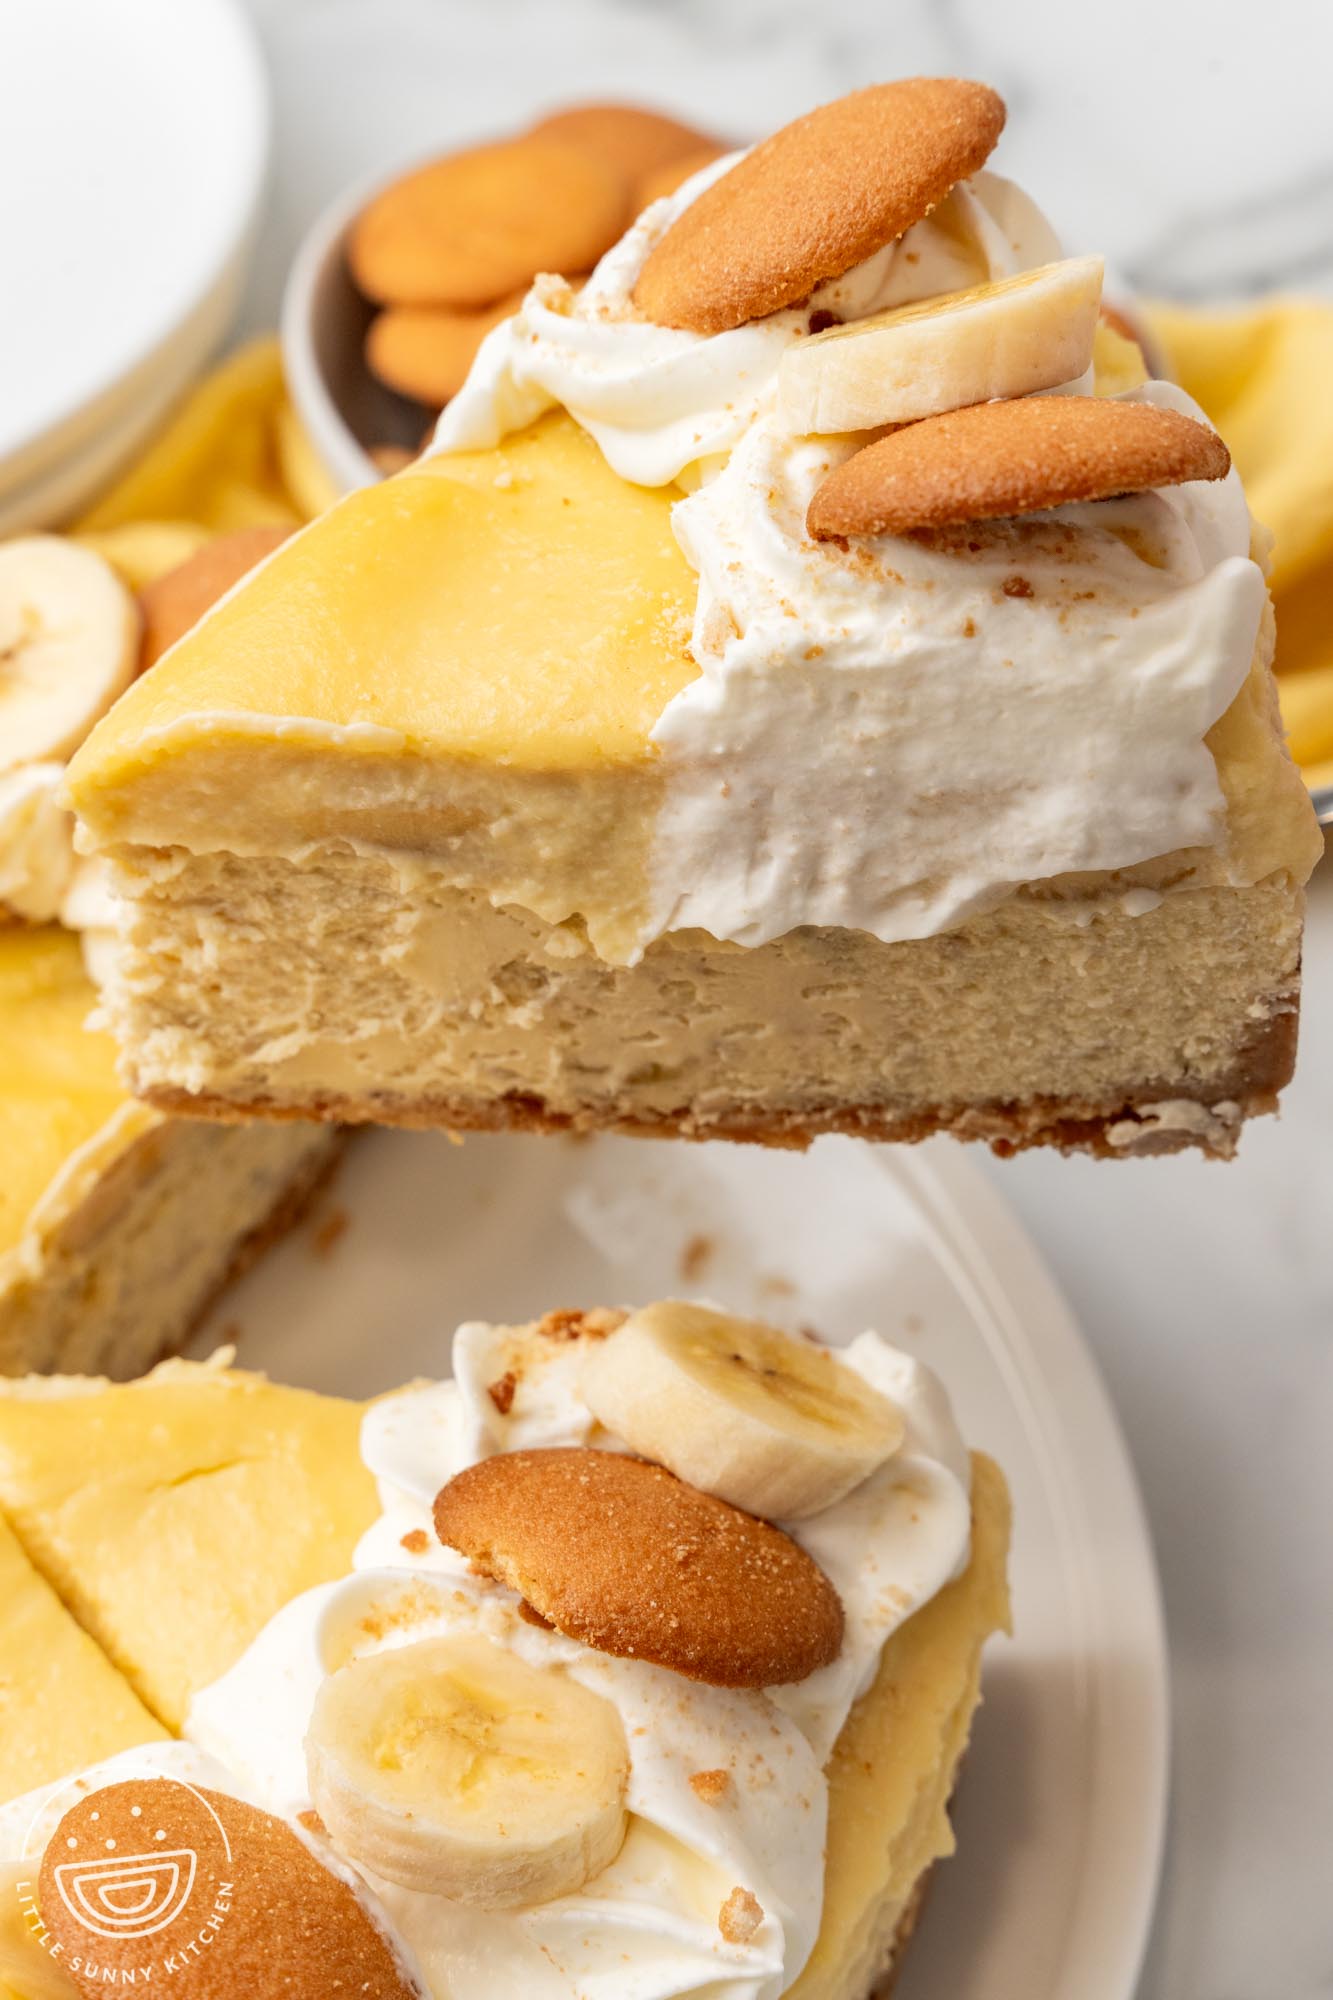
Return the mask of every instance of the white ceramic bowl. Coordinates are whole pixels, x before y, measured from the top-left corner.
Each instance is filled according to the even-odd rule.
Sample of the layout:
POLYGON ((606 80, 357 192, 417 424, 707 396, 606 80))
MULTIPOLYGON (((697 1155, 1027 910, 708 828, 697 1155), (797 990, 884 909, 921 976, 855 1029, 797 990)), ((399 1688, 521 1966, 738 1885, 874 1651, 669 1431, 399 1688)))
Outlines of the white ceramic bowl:
POLYGON ((12 0, 6 27, 6 116, 0 123, 0 232, 20 307, 6 316, 0 343, 0 516, 4 530, 57 523, 86 503, 133 452, 223 339, 238 305, 267 168, 269 123, 268 84, 253 32, 233 0, 12 0))
POLYGON ((343 492, 375 483, 381 476, 369 454, 370 445, 395 444, 417 450, 427 418, 420 406, 385 389, 367 371, 362 357, 366 332, 375 311, 354 287, 346 262, 345 245, 352 221, 380 188, 401 177, 401 167, 390 178, 380 175, 347 191, 326 209, 304 238, 291 267, 284 294, 281 324, 283 356, 289 390, 300 416, 331 479, 343 492))

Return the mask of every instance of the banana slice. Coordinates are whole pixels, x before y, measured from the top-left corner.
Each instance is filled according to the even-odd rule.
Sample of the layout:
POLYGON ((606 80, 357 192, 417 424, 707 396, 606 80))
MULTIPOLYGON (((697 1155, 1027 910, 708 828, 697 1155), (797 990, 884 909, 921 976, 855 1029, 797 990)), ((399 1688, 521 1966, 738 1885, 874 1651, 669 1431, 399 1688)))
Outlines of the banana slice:
POLYGON ((575 1891, 613 1861, 625 1837, 628 1757, 620 1716, 612 1705, 556 1668, 537 1668, 483 1637, 461 1635, 425 1640, 355 1660, 326 1679, 317 1698, 305 1746, 312 1800, 334 1840, 349 1857, 396 1884, 494 1910, 537 1904, 575 1891))
POLYGON ((669 1300, 637 1311, 610 1338, 590 1348, 580 1381, 584 1400, 596 1418, 636 1453, 659 1463, 688 1483, 761 1518, 794 1521, 816 1514, 846 1496, 899 1448, 905 1431, 901 1412, 826 1349, 790 1337, 767 1325, 732 1317, 704 1306, 669 1300))
POLYGON ((1091 362, 1102 284, 1103 260, 1090 256, 1045 265, 1010 278, 929 299, 800 339, 784 353, 777 378, 780 421, 794 434, 832 434, 906 422, 993 399, 1019 397, 1076 379, 1091 362))
POLYGON ((134 600, 108 563, 92 550, 56 536, 35 535, 0 544, 0 772, 42 760, 67 758, 135 675, 140 621, 134 600))

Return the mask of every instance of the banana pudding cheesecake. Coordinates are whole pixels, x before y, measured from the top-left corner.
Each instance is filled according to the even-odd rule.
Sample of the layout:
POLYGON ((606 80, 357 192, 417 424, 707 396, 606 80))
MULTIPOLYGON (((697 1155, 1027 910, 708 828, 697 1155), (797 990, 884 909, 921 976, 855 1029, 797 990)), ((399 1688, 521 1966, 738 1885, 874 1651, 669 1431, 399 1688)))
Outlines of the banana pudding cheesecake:
POLYGON ((941 1129, 1009 1150, 1044 1143, 1110 1156, 1194 1146, 1227 1155, 1246 1116, 1273 1108, 1294 1061, 1304 894, 1320 838, 1276 715, 1264 546, 1220 439, 1099 320, 1100 261, 1068 257, 1029 198, 986 166, 1005 119, 994 91, 955 79, 915 79, 862 90, 703 170, 644 212, 580 287, 547 277, 487 336, 425 459, 339 505, 277 551, 122 698, 72 763, 67 794, 119 897, 105 1005, 133 1092, 153 1105, 228 1119, 297 1116, 458 1128, 597 1129, 800 1145, 826 1130, 911 1140, 941 1129))
POLYGON ((186 1991, 349 1991, 432 2000, 625 2000, 625 1995, 868 2000, 897 1969, 934 1863, 953 1849, 947 1806, 978 1702, 984 1641, 1007 1624, 1008 1497, 999 1470, 965 1449, 943 1388, 927 1367, 870 1332, 838 1350, 703 1306, 665 1301, 636 1311, 554 1312, 526 1327, 468 1323, 455 1336, 452 1381, 412 1385, 363 1409, 211 1364, 171 1362, 132 1385, 61 1379, 0 1384, 0 1564, 11 1568, 15 1612, 0 1640, 0 1987, 29 2000, 175 1976, 186 1991), (57 1674, 59 1727, 42 1738, 42 1688, 57 1674))

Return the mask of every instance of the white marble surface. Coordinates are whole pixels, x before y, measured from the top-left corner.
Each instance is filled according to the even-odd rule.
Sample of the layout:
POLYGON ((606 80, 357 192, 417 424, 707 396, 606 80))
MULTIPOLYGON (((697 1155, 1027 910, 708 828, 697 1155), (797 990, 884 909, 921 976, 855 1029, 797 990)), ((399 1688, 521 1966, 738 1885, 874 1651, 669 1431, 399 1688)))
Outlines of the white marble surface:
MULTIPOLYGON (((1113 1386, 1141 1473, 1161 1557, 1174 1659, 1176 1747, 1174 1823, 1168 1874, 1142 2000, 1333 2000, 1333 1179, 1333 868, 1325 868, 1313 891, 1301 1066, 1283 1118, 1252 1128, 1235 1165, 1170 1160, 1109 1166, 1036 1157, 992 1169, 1067 1289, 1113 1386)), ((274 185, 248 313, 252 325, 271 323, 286 258, 315 209, 352 179, 461 137, 490 133, 548 103, 601 92, 637 95, 744 136, 856 83, 918 70, 963 71, 997 82, 1012 112, 997 164, 1029 185, 1075 247, 1104 249, 1132 283, 1183 297, 1235 296, 1277 285, 1333 290, 1333 130, 1327 110, 1333 22, 1330 0, 1120 0, 1099 9, 1052 0, 648 0, 250 0, 274 69, 278 129, 274 185)))

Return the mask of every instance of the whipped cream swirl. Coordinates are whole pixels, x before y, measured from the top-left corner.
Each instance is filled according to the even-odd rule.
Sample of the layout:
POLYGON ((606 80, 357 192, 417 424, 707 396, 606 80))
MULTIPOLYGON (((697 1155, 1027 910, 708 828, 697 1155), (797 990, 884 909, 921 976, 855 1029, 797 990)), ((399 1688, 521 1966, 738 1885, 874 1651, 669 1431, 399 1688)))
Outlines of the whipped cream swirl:
MULTIPOLYGON (((691 928, 751 948, 807 924, 859 930, 888 943, 938 935, 998 905, 1022 885, 1072 873, 1114 871, 1181 849, 1223 847, 1226 805, 1205 736, 1239 691, 1254 653, 1265 599, 1264 575, 1250 557, 1252 526, 1237 476, 943 533, 818 545, 805 534, 805 510, 818 484, 861 440, 791 437, 774 414, 780 357, 823 309, 845 321, 1040 264, 1061 254, 1049 225, 1018 188, 986 172, 959 186, 931 216, 795 309, 710 337, 652 325, 636 315, 631 295, 646 256, 681 212, 729 165, 724 160, 647 210, 577 296, 560 279, 540 279, 517 316, 492 332, 436 432, 435 451, 489 447, 559 403, 595 438, 613 469, 634 483, 683 485, 672 526, 700 584, 690 649, 702 673, 671 701, 651 732, 666 783, 650 858, 650 899, 630 959, 665 933, 691 928)), ((1130 396, 1201 415, 1174 387, 1152 382, 1130 396)), ((1158 893, 1137 888, 1115 894, 1130 914, 1154 906, 1158 893)))
MULTIPOLYGON (((561 1668, 617 1707, 630 1751, 629 1834, 615 1862, 576 1894, 514 1912, 483 1912, 362 1873, 372 1906, 387 1922, 435 2000, 714 2000, 777 2000, 804 1967, 820 1927, 827 1804, 824 1764, 853 1702, 870 1685, 888 1635, 965 1567, 970 1551, 970 1464, 945 1394, 930 1369, 866 1332, 840 1358, 903 1409, 907 1427, 903 1450, 847 1498, 792 1530, 837 1586, 847 1614, 842 1655, 803 1683, 759 1692, 709 1688, 640 1661, 612 1658, 522 1620, 513 1593, 478 1579, 431 1532, 431 1502, 440 1485, 467 1465, 506 1449, 585 1444, 621 1448, 591 1417, 579 1394, 580 1345, 528 1337, 522 1348, 522 1387, 508 1416, 498 1412, 485 1387, 514 1364, 514 1331, 475 1323, 459 1329, 454 1352, 456 1381, 407 1390, 372 1407, 363 1424, 363 1456, 380 1481, 385 1513, 362 1540, 349 1578, 305 1593, 274 1618, 231 1671, 196 1697, 186 1722, 187 1742, 121 1758, 84 1777, 110 1783, 145 1760, 292 1818, 310 1805, 302 1740, 323 1677, 355 1655, 446 1633, 479 1632, 534 1664, 561 1668), (758 1898, 764 1919, 748 1943, 730 1943, 719 1931, 719 1909, 738 1886, 758 1898), (722 1769, 732 1775, 726 1798, 712 1803, 695 1794, 690 1774, 722 1769)), ((0 1817, 0 1865, 17 1857, 30 1829, 51 1792, 14 1803, 0 1817)))
MULTIPOLYGON (((807 923, 863 930, 886 942, 938 934, 999 903, 1019 885, 1072 871, 1114 870, 1172 850, 1219 843, 1226 808, 1205 734, 1238 693, 1251 663, 1265 600, 1265 577, 1250 556, 1251 523, 1238 475, 927 535, 817 544, 805 533, 805 509, 826 472, 855 449, 855 439, 792 439, 769 415, 755 421, 721 473, 674 509, 673 527, 701 581, 691 647, 703 673, 669 703, 652 732, 663 753, 668 786, 653 849, 653 904, 641 941, 687 926, 751 947, 807 923)), ((1128 397, 1201 415, 1183 391, 1155 382, 1128 397)))
POLYGON ((741 156, 733 154, 695 174, 674 195, 652 204, 599 264, 580 293, 555 276, 538 279, 518 313, 492 331, 479 351, 467 383, 441 414, 432 452, 489 448, 560 404, 594 437, 612 468, 634 484, 666 485, 700 462, 715 461, 737 444, 769 399, 783 352, 809 330, 812 313, 829 313, 847 323, 882 310, 1021 271, 1060 257, 1059 241, 1036 206, 1014 184, 986 171, 959 185, 934 213, 851 270, 818 288, 803 305, 710 337, 656 325, 638 316, 631 300, 643 263, 678 215, 741 156))
POLYGON ((72 816, 60 806, 58 795, 64 776, 64 764, 54 761, 43 761, 19 766, 0 775, 0 916, 5 909, 30 922, 45 923, 57 917, 75 870, 72 816))

